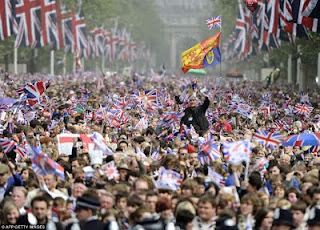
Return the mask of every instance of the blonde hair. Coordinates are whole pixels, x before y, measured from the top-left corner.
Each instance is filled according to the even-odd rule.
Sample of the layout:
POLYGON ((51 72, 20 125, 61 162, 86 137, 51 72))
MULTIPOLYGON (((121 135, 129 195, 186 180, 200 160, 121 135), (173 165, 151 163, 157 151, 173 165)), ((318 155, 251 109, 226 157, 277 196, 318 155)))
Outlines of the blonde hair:
POLYGON ((3 225, 4 224, 10 224, 7 219, 7 216, 9 213, 10 212, 14 209, 16 209, 18 212, 19 214, 19 209, 17 205, 12 201, 9 201, 5 203, 3 208, 2 211, 4 219, 3 225))

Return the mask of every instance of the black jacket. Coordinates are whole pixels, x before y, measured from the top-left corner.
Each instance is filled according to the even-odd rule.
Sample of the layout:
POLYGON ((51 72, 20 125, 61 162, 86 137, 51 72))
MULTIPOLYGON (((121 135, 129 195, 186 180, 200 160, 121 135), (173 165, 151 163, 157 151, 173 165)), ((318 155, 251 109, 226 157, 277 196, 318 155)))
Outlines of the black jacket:
POLYGON ((74 228, 84 230, 108 230, 108 225, 98 220, 97 217, 92 217, 87 221, 83 223, 79 223, 79 222, 76 218, 72 218, 68 220, 64 223, 65 225, 65 226, 64 230, 70 230, 74 228))
MULTIPOLYGON (((49 222, 48 220, 44 229, 46 230, 50 229, 53 230, 51 229, 58 230, 63 230, 63 227, 61 223, 59 222, 53 222, 51 219, 49 222), (52 226, 48 227, 50 226, 48 225, 54 225, 52 226)), ((16 224, 19 225, 26 225, 28 226, 36 224, 34 223, 30 223, 28 217, 28 215, 32 215, 34 214, 28 213, 30 214, 23 215, 18 218, 20 219, 18 219, 16 224)), ((35 218, 34 216, 32 217, 35 218)))
POLYGON ((198 106, 198 107, 192 109, 190 107, 185 109, 184 112, 185 115, 182 117, 180 125, 184 124, 190 127, 191 124, 200 135, 202 135, 207 131, 209 127, 209 123, 206 117, 205 116, 206 110, 208 109, 210 102, 208 98, 207 96, 203 104, 198 106))

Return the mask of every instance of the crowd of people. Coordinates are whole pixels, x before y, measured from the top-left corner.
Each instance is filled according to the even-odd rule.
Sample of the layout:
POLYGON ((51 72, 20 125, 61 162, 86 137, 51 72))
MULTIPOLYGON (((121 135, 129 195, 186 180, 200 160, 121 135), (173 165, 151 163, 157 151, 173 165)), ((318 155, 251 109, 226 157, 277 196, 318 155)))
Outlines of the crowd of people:
POLYGON ((0 159, 0 226, 26 226, 35 229, 97 230, 104 229, 153 229, 195 229, 237 229, 241 230, 258 229, 266 230, 271 229, 320 229, 320 148, 320 91, 299 92, 295 88, 280 81, 266 89, 263 82, 207 77, 192 78, 188 76, 167 73, 162 75, 152 73, 124 75, 116 73, 101 74, 85 73, 77 76, 52 76, 40 74, 11 75, 4 77, 0 84, 0 104, 1 108, 0 139, 1 146, 0 159), (232 161, 233 150, 243 154, 237 147, 228 152, 225 143, 239 143, 246 140, 250 146, 242 151, 248 155, 248 160, 232 161), (299 134, 314 134, 316 143, 306 147, 301 140, 290 146, 283 144, 287 137, 299 134), (256 136, 259 131, 268 134, 276 134, 282 137, 282 142, 270 141, 256 136), (62 138, 71 142, 70 151, 63 147, 62 138), (93 142, 93 148, 88 146, 88 142, 93 142))

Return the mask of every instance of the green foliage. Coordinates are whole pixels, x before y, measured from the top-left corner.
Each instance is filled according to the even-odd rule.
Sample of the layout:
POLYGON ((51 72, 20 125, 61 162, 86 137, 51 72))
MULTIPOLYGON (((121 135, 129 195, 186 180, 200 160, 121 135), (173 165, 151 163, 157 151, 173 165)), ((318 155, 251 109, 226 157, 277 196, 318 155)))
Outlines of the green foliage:
MULTIPOLYGON (((82 6, 84 11, 87 28, 93 28, 97 26, 102 26, 106 29, 114 28, 115 20, 116 18, 118 22, 118 28, 126 27, 129 31, 133 40, 139 44, 143 43, 144 41, 147 47, 152 47, 152 51, 157 54, 162 52, 161 42, 163 30, 163 24, 155 9, 155 0, 82 0, 82 6)), ((36 55, 32 55, 31 48, 19 48, 19 63, 27 63, 28 67, 30 67, 32 62, 36 63, 35 67, 35 71, 42 72, 48 72, 50 60, 50 50, 46 48, 39 48, 36 55)), ((9 57, 8 63, 13 63, 13 57, 14 37, 10 38, 0 42, 0 62, 3 62, 5 56, 9 57)), ((79 9, 79 5, 77 0, 57 0, 65 4, 68 8, 74 10, 76 13, 79 9)), ((55 52, 55 64, 57 73, 62 73, 62 66, 57 64, 63 59, 63 50, 55 52)), ((72 54, 68 54, 66 63, 68 72, 71 72, 73 68, 72 54)), ((85 66, 91 69, 96 66, 95 62, 99 62, 99 68, 101 64, 101 57, 94 60, 86 61, 89 62, 85 66)))

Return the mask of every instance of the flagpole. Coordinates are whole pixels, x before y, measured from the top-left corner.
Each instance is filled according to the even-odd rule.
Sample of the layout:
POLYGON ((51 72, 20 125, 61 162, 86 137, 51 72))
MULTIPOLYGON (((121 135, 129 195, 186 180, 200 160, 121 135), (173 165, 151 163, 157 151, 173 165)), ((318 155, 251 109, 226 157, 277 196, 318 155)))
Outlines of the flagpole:
POLYGON ((221 22, 220 31, 220 40, 219 44, 220 54, 220 60, 221 58, 220 62, 219 67, 220 65, 220 72, 219 87, 219 107, 221 103, 221 89, 222 73, 222 56, 221 51, 222 51, 221 47, 222 35, 222 17, 221 15, 221 19, 220 24, 221 22))
POLYGON ((63 76, 66 76, 66 54, 64 51, 63 60, 63 76))
POLYGON ((54 60, 55 54, 54 50, 51 50, 50 53, 51 54, 50 57, 50 75, 52 75, 53 77, 54 73, 54 60))
POLYGON ((14 65, 13 68, 14 66, 13 70, 14 74, 17 74, 18 72, 17 68, 18 60, 18 49, 14 44, 14 58, 13 63, 14 61, 14 65))

